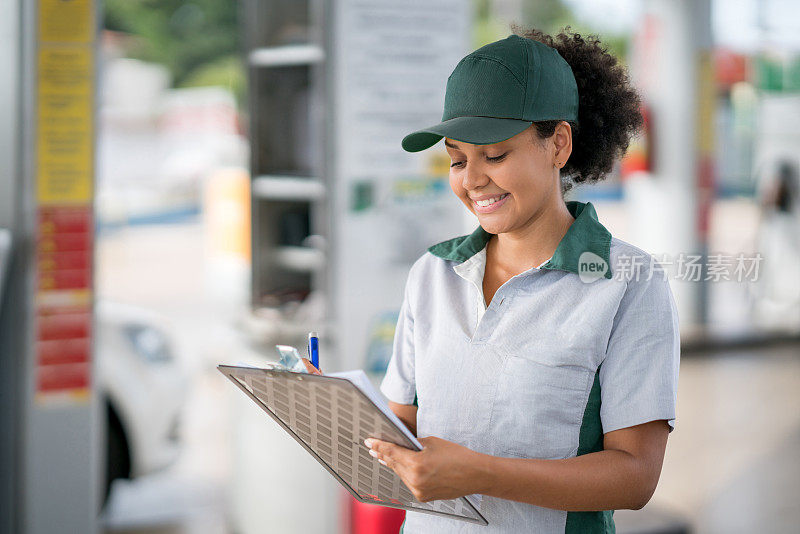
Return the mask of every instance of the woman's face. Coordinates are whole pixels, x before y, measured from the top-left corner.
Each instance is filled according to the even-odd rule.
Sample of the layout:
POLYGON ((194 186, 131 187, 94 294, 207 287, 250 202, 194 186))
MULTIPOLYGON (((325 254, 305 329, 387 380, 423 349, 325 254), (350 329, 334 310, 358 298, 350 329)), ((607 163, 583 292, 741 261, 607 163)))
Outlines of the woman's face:
POLYGON ((571 151, 571 134, 568 123, 561 123, 552 137, 542 141, 538 140, 533 126, 506 141, 488 145, 476 145, 445 138, 445 146, 451 158, 451 164, 449 177, 451 189, 478 218, 481 226, 489 233, 496 234, 522 229, 539 213, 542 207, 553 201, 556 194, 560 199, 560 186, 559 169, 570 155, 562 148, 565 142, 564 135, 570 138, 566 140, 571 151))

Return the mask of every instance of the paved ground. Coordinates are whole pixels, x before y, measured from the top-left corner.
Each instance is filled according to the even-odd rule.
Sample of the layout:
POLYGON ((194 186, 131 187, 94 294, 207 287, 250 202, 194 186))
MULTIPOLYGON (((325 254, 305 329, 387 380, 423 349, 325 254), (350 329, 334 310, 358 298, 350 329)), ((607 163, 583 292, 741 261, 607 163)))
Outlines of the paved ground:
MULTIPOLYGON (((229 440, 230 413, 226 387, 212 364, 222 355, 241 354, 243 360, 252 352, 231 325, 236 303, 226 301, 223 292, 208 283, 213 280, 203 244, 202 228, 199 224, 129 228, 98 238, 97 259, 98 292, 101 296, 147 306, 167 315, 173 320, 185 363, 193 378, 184 425, 185 450, 177 463, 167 471, 135 482, 116 484, 104 518, 107 533, 174 533, 213 534, 233 532, 229 502, 233 492, 234 450, 239 445, 229 440)), ((780 533, 793 531, 800 522, 800 385, 800 346, 735 351, 682 359, 677 427, 670 438, 659 488, 644 512, 618 511, 618 532, 632 532, 635 525, 665 514, 685 518, 697 533, 780 533)))

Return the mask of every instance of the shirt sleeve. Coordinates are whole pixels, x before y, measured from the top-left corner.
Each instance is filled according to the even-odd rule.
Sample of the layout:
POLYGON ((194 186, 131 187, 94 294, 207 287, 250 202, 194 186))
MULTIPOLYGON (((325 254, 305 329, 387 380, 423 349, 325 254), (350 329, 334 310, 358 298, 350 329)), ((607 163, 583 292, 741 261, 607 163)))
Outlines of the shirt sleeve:
POLYGON ((655 271, 649 281, 643 273, 628 282, 613 323, 605 357, 599 368, 601 396, 600 416, 604 433, 656 420, 668 420, 670 433, 675 426, 680 349, 679 323, 676 305, 668 281, 662 272, 655 271))
POLYGON ((405 286, 404 297, 399 314, 394 336, 393 350, 386 373, 380 385, 381 392, 391 401, 401 404, 412 404, 416 396, 415 372, 414 333, 414 321, 409 300, 410 287, 412 283, 410 272, 405 286))

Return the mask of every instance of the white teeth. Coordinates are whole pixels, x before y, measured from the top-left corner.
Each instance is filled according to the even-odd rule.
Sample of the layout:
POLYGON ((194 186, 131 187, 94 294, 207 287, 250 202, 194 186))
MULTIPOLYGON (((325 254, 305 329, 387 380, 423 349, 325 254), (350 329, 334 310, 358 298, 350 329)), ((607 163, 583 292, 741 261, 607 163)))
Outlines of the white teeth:
POLYGON ((483 207, 489 206, 505 197, 508 194, 504 194, 497 197, 494 197, 490 199, 484 200, 476 201, 477 205, 483 207))

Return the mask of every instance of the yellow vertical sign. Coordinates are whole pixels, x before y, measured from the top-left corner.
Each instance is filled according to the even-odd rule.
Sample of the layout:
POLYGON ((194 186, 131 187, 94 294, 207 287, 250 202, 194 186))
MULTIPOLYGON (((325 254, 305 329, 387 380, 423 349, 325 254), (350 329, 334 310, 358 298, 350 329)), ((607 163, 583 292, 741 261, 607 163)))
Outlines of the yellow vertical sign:
POLYGON ((90 202, 92 193, 93 129, 93 51, 87 47, 75 47, 41 46, 38 56, 38 110, 37 147, 38 201, 44 204, 67 202, 90 202))
POLYGON ((39 42, 78 43, 93 44, 95 35, 94 6, 94 0, 39 0, 39 42))
POLYGON ((95 29, 94 4, 92 0, 39 0, 39 40, 37 66, 37 194, 39 204, 90 203, 92 198, 94 127, 94 59, 95 29))
POLYGON ((697 55, 696 61, 697 77, 697 96, 698 106, 696 123, 697 131, 697 146, 699 153, 705 156, 713 154, 714 150, 714 138, 716 95, 716 91, 714 75, 713 54, 708 50, 700 50, 697 55))

